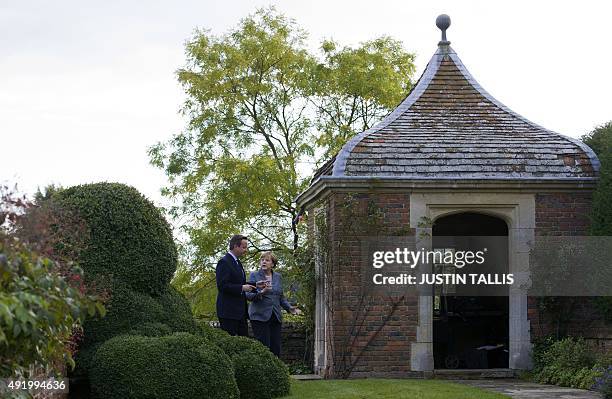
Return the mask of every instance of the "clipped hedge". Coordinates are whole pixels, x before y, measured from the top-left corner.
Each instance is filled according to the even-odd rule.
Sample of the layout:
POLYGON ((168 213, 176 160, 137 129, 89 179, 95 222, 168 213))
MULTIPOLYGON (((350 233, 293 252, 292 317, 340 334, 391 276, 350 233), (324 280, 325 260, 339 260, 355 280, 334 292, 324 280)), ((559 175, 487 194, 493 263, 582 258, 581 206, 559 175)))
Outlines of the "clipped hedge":
POLYGON ((134 328, 128 332, 128 335, 137 335, 149 337, 156 337, 167 336, 172 334, 172 329, 165 324, 156 322, 151 323, 144 323, 134 328))
POLYGON ((173 332, 196 332, 196 327, 189 304, 183 296, 171 286, 159 297, 155 297, 133 290, 126 284, 115 282, 111 292, 111 298, 107 306, 107 315, 103 318, 88 320, 84 326, 85 338, 84 342, 85 346, 104 341, 118 335, 126 333, 147 323, 160 323, 165 325, 173 332))
POLYGON ((111 292, 111 300, 106 304, 107 312, 106 317, 99 319, 93 319, 86 321, 83 327, 84 331, 84 346, 88 347, 93 344, 103 342, 117 335, 126 333, 140 325, 149 322, 157 322, 166 317, 163 306, 152 297, 146 294, 132 290, 128 285, 115 282, 111 292))
POLYGON ((145 398, 171 399, 180 398, 239 398, 239 392, 235 381, 232 377, 232 366, 229 358, 215 346, 208 343, 204 338, 185 333, 177 333, 171 336, 159 337, 150 337, 123 335, 113 338, 102 344, 96 353, 90 375, 94 397, 101 399, 132 398, 136 399, 145 398))
POLYGON ((189 303, 183 294, 179 292, 176 288, 170 285, 160 296, 156 298, 156 299, 163 309, 162 318, 158 321, 165 323, 174 331, 182 331, 194 333, 198 333, 198 330, 194 320, 192 311, 189 303))
POLYGON ((89 241, 86 248, 80 256, 79 263, 84 270, 86 278, 91 279, 98 275, 111 275, 116 279, 126 282, 134 289, 144 293, 159 295, 166 290, 177 266, 177 250, 173 240, 171 228, 159 210, 147 199, 134 188, 120 183, 96 183, 76 186, 58 192, 54 197, 60 204, 76 211, 86 222, 91 232, 89 241))
POLYGON ((208 321, 199 320, 195 323, 197 323, 198 331, 198 335, 205 337, 208 341, 216 343, 220 341, 220 340, 230 336, 229 334, 220 328, 211 327, 208 321))
POLYGON ((274 398, 288 395, 290 391, 290 378, 287 366, 258 341, 249 338, 229 335, 214 342, 232 359, 235 376, 242 399, 263 399, 274 398))
POLYGON ((74 356, 75 364, 75 368, 71 371, 71 376, 80 377, 87 377, 91 368, 93 364, 93 359, 97 350, 102 343, 95 343, 88 346, 79 346, 78 350, 74 356))

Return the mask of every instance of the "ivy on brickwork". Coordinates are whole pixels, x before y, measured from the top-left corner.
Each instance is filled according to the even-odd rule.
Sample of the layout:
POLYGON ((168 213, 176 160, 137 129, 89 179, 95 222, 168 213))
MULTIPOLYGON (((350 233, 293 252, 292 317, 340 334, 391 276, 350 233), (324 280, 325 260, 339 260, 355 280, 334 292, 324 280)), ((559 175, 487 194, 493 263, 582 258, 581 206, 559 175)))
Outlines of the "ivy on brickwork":
POLYGON ((315 209, 323 209, 315 215, 315 253, 318 273, 317 278, 324 295, 323 303, 326 313, 326 322, 327 368, 325 375, 335 377, 348 378, 364 353, 395 313, 398 306, 404 300, 404 296, 389 298, 384 303, 384 311, 372 310, 381 306, 381 298, 372 296, 363 284, 356 284, 349 293, 346 289, 346 282, 342 281, 343 272, 355 267, 354 258, 360 255, 361 240, 373 237, 405 234, 407 229, 392 231, 384 226, 385 213, 370 194, 360 194, 348 193, 336 204, 334 210, 338 212, 334 219, 334 237, 333 241, 329 221, 329 206, 333 206, 331 202, 320 203, 315 209), (366 321, 373 312, 382 318, 376 324, 366 321), (366 337, 364 341, 357 341, 358 337, 366 337))

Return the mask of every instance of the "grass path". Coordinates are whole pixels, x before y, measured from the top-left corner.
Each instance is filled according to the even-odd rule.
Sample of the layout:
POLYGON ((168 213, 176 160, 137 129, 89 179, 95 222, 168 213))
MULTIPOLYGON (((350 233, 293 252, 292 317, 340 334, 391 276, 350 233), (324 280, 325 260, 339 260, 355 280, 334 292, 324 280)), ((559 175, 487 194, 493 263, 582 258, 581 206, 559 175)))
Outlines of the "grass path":
POLYGON ((507 399, 508 396, 450 382, 437 380, 403 379, 355 379, 351 380, 332 380, 292 381, 291 395, 283 397, 287 399, 359 399, 372 398, 383 399, 387 398, 436 399, 450 398, 455 399, 507 399))

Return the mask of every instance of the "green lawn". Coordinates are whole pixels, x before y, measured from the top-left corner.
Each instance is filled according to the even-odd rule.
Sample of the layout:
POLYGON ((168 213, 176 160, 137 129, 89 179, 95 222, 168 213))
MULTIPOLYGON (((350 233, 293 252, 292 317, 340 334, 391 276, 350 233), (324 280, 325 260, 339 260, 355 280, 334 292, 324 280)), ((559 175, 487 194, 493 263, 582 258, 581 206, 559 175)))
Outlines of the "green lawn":
POLYGON ((412 379, 354 379, 352 380, 334 380, 292 381, 291 395, 283 398, 308 399, 341 399, 382 398, 440 399, 444 398, 461 399, 508 399, 505 395, 494 393, 455 383, 445 381, 412 379))

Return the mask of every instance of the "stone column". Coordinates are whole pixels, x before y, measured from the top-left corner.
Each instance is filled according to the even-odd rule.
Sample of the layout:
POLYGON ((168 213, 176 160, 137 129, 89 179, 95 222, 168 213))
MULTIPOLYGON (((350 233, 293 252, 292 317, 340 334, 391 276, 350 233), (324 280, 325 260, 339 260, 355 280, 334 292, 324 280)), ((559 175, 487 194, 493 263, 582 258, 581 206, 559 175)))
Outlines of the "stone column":
MULTIPOLYGON (((430 292, 422 292, 418 299, 419 313, 418 323, 416 331, 416 342, 411 343, 411 370, 416 371, 433 371, 434 367, 433 348, 433 297, 430 292)), ((431 249, 432 243, 432 231, 431 227, 418 227, 415 229, 416 235, 416 239, 415 248, 419 248, 431 249)), ((421 274, 426 273, 431 273, 431 265, 419 264, 418 267, 421 274)))

